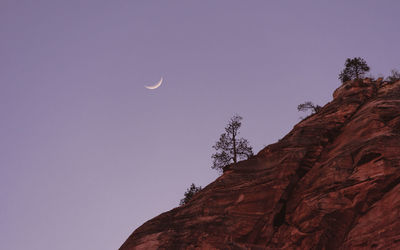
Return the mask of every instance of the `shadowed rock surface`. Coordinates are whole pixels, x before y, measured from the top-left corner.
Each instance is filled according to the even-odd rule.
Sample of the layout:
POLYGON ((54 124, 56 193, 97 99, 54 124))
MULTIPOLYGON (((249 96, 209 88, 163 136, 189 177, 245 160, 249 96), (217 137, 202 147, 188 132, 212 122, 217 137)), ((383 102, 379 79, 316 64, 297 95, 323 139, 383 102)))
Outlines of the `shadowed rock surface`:
POLYGON ((366 79, 345 83, 334 92, 332 101, 324 106, 319 112, 305 119, 295 126, 292 131, 278 142, 267 146, 251 159, 226 167, 223 175, 194 196, 188 204, 164 213, 145 223, 131 234, 119 250, 142 249, 339 249, 369 248, 382 249, 400 249, 400 82, 392 84, 366 79))

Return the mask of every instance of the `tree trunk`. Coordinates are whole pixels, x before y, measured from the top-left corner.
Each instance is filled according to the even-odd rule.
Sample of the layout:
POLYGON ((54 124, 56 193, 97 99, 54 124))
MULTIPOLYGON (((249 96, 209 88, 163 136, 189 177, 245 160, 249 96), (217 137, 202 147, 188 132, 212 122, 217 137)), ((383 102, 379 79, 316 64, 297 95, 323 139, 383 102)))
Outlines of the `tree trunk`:
POLYGON ((236 141, 236 135, 237 134, 233 133, 233 139, 232 137, 233 143, 233 154, 234 152, 233 159, 234 163, 237 163, 237 156, 236 141))
POLYGON ((355 68, 356 79, 359 79, 359 70, 357 66, 355 68))

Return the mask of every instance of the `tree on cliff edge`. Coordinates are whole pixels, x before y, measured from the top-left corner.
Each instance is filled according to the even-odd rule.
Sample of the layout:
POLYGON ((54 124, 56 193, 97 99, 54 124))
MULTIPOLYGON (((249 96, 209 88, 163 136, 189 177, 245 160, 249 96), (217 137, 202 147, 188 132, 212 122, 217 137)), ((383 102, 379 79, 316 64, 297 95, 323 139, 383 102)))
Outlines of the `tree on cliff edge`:
POLYGON ((248 140, 242 138, 238 138, 239 132, 239 128, 241 127, 241 123, 242 117, 238 115, 234 115, 230 120, 228 124, 225 128, 225 133, 221 134, 220 140, 212 147, 218 152, 212 155, 213 160, 213 164, 212 168, 218 170, 222 170, 223 167, 231 163, 235 163, 239 160, 248 158, 253 155, 252 147, 249 144, 248 140))
POLYGON ((298 105, 297 109, 299 110, 297 111, 302 111, 304 112, 308 110, 312 110, 311 111, 312 114, 317 113, 322 109, 322 107, 318 105, 313 104, 311 101, 307 101, 303 103, 298 105))
POLYGON ((363 77, 364 77, 365 73, 369 71, 370 69, 365 60, 359 57, 357 57, 352 59, 348 58, 346 60, 345 64, 345 68, 339 75, 339 79, 340 79, 342 83, 350 80, 359 79, 363 77))
POLYGON ((181 206, 187 204, 192 198, 196 193, 202 190, 202 188, 201 186, 197 187, 193 182, 191 185, 184 194, 184 197, 185 198, 181 199, 180 204, 181 206))

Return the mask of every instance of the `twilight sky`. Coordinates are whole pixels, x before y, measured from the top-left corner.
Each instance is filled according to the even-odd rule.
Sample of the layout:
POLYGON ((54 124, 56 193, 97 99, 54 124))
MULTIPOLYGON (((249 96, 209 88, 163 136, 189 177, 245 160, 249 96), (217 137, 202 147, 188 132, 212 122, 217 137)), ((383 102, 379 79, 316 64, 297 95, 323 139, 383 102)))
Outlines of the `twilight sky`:
POLYGON ((331 100, 332 93, 340 84, 337 77, 347 57, 363 57, 369 65, 373 75, 388 75, 392 68, 400 69, 399 0, 388 1, 319 1, 221 1, 156 1, 46 0, 30 1, 0 0, 0 249, 65 250, 102 250, 117 249, 138 226, 155 216, 176 207, 191 182, 204 187, 220 175, 211 168, 212 145, 217 141, 230 117, 237 112, 244 118, 240 135, 248 139, 256 152, 287 134, 303 114, 297 112, 297 105, 307 100, 323 105, 331 100), (157 82, 162 76, 165 82, 154 91, 142 87, 157 82))

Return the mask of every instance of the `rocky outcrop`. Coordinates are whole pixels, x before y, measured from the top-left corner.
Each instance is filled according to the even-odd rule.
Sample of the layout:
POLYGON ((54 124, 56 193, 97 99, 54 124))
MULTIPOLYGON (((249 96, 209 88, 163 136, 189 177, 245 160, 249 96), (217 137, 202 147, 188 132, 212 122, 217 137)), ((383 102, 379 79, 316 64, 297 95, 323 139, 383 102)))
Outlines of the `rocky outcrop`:
POLYGON ((137 249, 222 249, 352 249, 357 248, 400 249, 400 154, 400 82, 392 84, 366 79, 345 83, 334 92, 334 99, 323 107, 318 113, 308 117, 295 126, 292 131, 278 142, 268 146, 251 159, 227 167, 220 177, 201 191, 187 204, 162 214, 147 222, 133 232, 120 249, 124 250, 137 249))

